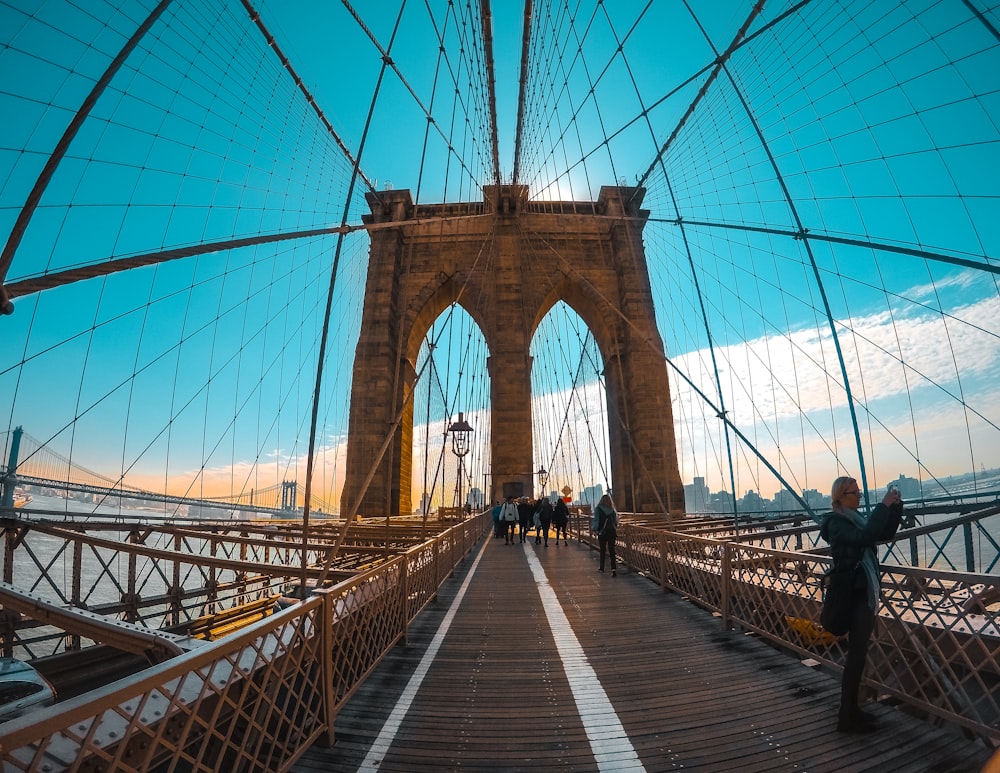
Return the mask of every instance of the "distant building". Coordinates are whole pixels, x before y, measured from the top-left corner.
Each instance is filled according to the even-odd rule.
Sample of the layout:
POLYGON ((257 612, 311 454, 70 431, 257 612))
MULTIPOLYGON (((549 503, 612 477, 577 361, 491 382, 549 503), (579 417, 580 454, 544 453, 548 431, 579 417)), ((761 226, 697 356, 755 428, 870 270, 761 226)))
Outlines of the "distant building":
POLYGON ((786 489, 782 489, 776 492, 769 509, 782 515, 796 512, 800 512, 804 509, 798 498, 790 491, 786 489))
POLYGON ((749 489, 739 502, 739 509, 742 514, 753 514, 762 513, 765 509, 765 501, 754 489, 749 489))
POLYGON ((580 502, 585 505, 590 505, 593 509, 600 500, 603 495, 603 486, 600 484, 594 484, 596 485, 584 488, 580 496, 580 502))
POLYGON ((905 500, 922 499, 921 485, 920 480, 900 474, 897 480, 890 482, 889 486, 894 485, 898 486, 901 497, 905 500))
POLYGON ((691 513, 700 513, 709 511, 710 491, 708 487, 705 483, 704 477, 694 477, 693 483, 684 486, 685 498, 685 511, 691 513))
POLYGON ((728 492, 724 490, 710 494, 709 512, 722 513, 733 513, 733 500, 732 495, 728 492))
POLYGON ((813 511, 818 513, 829 510, 831 505, 829 494, 824 494, 815 489, 806 489, 803 493, 803 499, 809 504, 813 511))

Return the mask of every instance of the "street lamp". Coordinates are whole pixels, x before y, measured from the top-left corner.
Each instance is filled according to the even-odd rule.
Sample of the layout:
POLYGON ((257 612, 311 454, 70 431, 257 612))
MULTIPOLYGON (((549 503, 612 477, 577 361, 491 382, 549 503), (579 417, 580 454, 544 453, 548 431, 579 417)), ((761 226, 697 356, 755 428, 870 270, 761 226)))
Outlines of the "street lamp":
POLYGON ((462 500, 462 486, 464 474, 464 457, 469 453, 469 434, 475 430, 464 418, 464 414, 459 412, 457 421, 450 424, 446 432, 451 433, 452 445, 452 450, 458 460, 458 482, 457 487, 458 493, 459 509, 465 509, 462 500))
POLYGON ((545 496, 546 495, 545 488, 546 487, 549 475, 548 471, 543 467, 545 466, 540 466, 536 474, 539 478, 540 485, 542 490, 542 495, 545 496))

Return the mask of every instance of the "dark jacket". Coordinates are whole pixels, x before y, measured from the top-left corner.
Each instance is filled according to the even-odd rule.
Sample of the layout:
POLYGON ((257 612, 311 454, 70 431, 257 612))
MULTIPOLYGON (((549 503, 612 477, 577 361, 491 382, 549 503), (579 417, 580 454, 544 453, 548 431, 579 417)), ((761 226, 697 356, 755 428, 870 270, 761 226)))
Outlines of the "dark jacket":
POLYGON ((603 505, 598 504, 595 511, 596 530, 599 536, 606 536, 615 535, 618 527, 618 516, 616 511, 603 505))
POLYGON ((851 519, 835 512, 831 512, 825 515, 821 523, 820 534, 831 546, 831 553, 835 567, 842 568, 852 567, 862 560, 866 548, 873 548, 875 544, 890 539, 898 530, 903 512, 903 503, 894 504, 891 508, 880 502, 868 517, 864 527, 859 528, 851 519))
POLYGON ((551 503, 547 498, 543 497, 539 502, 536 511, 539 515, 541 525, 547 529, 551 523, 553 512, 551 503))
POLYGON ((561 498, 556 501, 554 507, 553 522, 556 527, 563 527, 568 524, 569 514, 568 508, 565 502, 561 498))

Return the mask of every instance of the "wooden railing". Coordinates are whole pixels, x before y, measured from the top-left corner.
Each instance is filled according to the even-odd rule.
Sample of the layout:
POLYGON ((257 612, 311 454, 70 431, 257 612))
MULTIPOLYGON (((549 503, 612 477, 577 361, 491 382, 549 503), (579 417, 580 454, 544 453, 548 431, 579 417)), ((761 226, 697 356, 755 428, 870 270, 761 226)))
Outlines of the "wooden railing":
MULTIPOLYGON (((134 519, 113 521, 83 518, 60 520, 58 514, 19 513, 17 517, 0 518, 0 536, 3 544, 2 581, 17 589, 71 609, 83 610, 155 630, 183 631, 208 617, 275 598, 301 582, 304 563, 307 582, 318 579, 345 526, 342 521, 315 519, 304 541, 300 522, 215 522, 192 520, 134 519)), ((405 552, 450 525, 395 517, 388 524, 356 523, 350 527, 326 576, 327 582, 347 579, 405 552)), ((62 630, 3 607, 0 611, 0 655, 32 660, 86 647, 90 643, 80 630, 62 630)))
MULTIPOLYGON (((869 653, 865 683, 872 692, 938 724, 951 724, 972 733, 991 746, 1000 745, 1000 576, 927 569, 883 564, 882 601, 869 653)), ((835 671, 841 671, 846 655, 846 639, 827 634, 818 623, 822 597, 821 580, 831 561, 825 556, 695 536, 624 523, 618 534, 619 561, 668 589, 719 615, 723 627, 744 629, 835 671)), ((578 537, 595 545, 597 540, 583 529, 578 537)))
POLYGON ((313 742, 333 742, 333 722, 341 706, 393 646, 406 639, 409 623, 436 595, 439 587, 491 527, 488 515, 475 515, 366 572, 348 578, 232 634, 81 697, 51 706, 0 725, 0 754, 6 771, 96 770, 147 771, 152 769, 268 771, 286 770, 313 742))
MULTIPOLYGON (((287 770, 310 744, 333 742, 333 722, 340 708, 392 647, 406 639, 409 623, 436 595, 439 586, 492 526, 486 513, 460 523, 364 573, 360 573, 245 628, 96 691, 0 725, 0 754, 6 770, 99 770, 144 771, 157 768, 193 770, 287 770)), ((996 576, 886 566, 879 623, 868 658, 867 687, 934 722, 953 724, 995 746, 1000 740, 1000 634, 993 588, 996 576)), ((823 556, 743 544, 625 523, 619 533, 619 557, 633 570, 715 613, 725 627, 740 627, 835 671, 844 663, 845 643, 819 629, 820 579, 830 560, 823 556)), ((584 516, 570 521, 579 540, 592 540, 584 516)))

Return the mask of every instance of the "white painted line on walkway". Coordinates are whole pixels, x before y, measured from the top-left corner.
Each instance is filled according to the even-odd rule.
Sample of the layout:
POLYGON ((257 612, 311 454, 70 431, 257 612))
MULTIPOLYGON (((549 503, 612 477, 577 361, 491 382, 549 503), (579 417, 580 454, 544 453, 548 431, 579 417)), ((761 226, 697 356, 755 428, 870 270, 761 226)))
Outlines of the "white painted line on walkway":
POLYGON ((599 770, 615 773, 645 770, 612 704, 599 680, 557 599, 534 550, 525 543, 525 553, 539 591, 544 610, 548 619, 577 708, 599 770))
POLYGON ((486 539, 475 559, 457 594, 420 662, 408 682, 381 731, 369 750, 358 770, 370 773, 377 771, 382 759, 388 751, 444 639, 451 625, 486 548, 490 543, 490 539, 486 539))
MULTIPOLYGON (((571 627, 534 552, 526 543, 525 554, 537 587, 575 703, 599 770, 617 773, 626 771, 641 772, 645 770, 620 720, 571 627)), ((486 539, 431 642, 358 770, 367 773, 377 773, 382 760, 388 752, 403 721, 447 634, 490 540, 486 539)))

